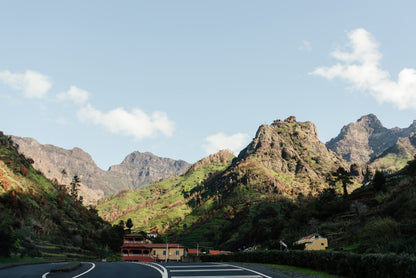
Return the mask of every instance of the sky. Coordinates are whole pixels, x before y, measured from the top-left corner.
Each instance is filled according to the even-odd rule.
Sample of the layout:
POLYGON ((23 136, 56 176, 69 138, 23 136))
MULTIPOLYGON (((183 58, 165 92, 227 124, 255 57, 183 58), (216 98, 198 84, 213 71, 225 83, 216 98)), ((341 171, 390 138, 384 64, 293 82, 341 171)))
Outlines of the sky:
POLYGON ((416 22, 414 1, 247 1, 243 0, 177 1, 8 1, 0 0, 0 130, 9 135, 34 138, 42 144, 50 144, 67 149, 78 147, 89 153, 99 167, 105 170, 111 165, 118 164, 132 151, 151 152, 158 156, 180 159, 193 163, 221 149, 231 149, 236 155, 252 140, 259 126, 294 115, 298 121, 312 121, 317 127, 319 139, 324 142, 336 137, 343 126, 371 113, 375 114, 385 127, 408 127, 416 118, 416 22))

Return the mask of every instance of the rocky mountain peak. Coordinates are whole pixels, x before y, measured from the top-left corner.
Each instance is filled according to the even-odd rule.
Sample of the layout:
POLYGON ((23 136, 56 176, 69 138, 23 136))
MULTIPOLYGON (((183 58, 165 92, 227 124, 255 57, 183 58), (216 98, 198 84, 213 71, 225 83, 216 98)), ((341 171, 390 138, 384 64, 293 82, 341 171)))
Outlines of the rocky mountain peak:
POLYGON ((377 115, 371 114, 370 114, 362 116, 359 120, 358 118, 357 123, 360 123, 361 125, 365 125, 369 127, 375 128, 379 128, 383 127, 382 123, 379 120, 376 116, 377 115))
POLYGON ((128 155, 121 164, 111 166, 109 170, 105 171, 99 168, 88 153, 77 147, 69 150, 50 145, 43 145, 31 138, 24 138, 12 136, 13 142, 19 145, 19 152, 34 160, 34 167, 43 173, 48 179, 57 179, 60 183, 68 185, 74 175, 79 176, 82 182, 80 192, 86 203, 93 203, 106 195, 112 194, 124 189, 130 189, 143 188, 152 183, 161 179, 182 174, 189 168, 189 164, 185 161, 159 157, 150 153, 141 153, 136 151, 128 155), (62 174, 63 169, 67 171, 67 175, 62 174))
POLYGON ((310 122, 297 122, 295 117, 292 116, 283 121, 279 120, 274 121, 271 125, 264 125, 260 126, 253 141, 241 152, 237 159, 239 161, 243 161, 255 157, 256 161, 261 161, 265 167, 272 170, 277 173, 291 173, 295 174, 302 173, 313 178, 322 178, 328 165, 342 165, 344 162, 336 155, 327 149, 323 143, 318 139, 316 126, 310 122))
POLYGON ((396 144, 398 139, 408 137, 416 130, 415 122, 407 128, 402 129, 397 127, 391 129, 385 128, 374 114, 371 114, 363 116, 354 123, 350 123, 342 128, 340 134, 326 143, 327 147, 341 156, 348 162, 355 163, 362 165, 366 164, 377 157, 396 144))

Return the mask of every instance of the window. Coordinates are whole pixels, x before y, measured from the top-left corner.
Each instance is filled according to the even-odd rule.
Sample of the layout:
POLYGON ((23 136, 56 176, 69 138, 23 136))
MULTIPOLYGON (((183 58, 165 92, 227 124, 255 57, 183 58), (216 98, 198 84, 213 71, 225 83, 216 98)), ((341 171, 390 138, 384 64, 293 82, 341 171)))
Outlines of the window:
POLYGON ((153 251, 153 255, 156 255, 156 251, 153 251))
POLYGON ((176 250, 176 254, 178 257, 180 252, 178 250, 177 252, 176 250))
POLYGON ((163 255, 166 256, 166 251, 163 251, 163 255))

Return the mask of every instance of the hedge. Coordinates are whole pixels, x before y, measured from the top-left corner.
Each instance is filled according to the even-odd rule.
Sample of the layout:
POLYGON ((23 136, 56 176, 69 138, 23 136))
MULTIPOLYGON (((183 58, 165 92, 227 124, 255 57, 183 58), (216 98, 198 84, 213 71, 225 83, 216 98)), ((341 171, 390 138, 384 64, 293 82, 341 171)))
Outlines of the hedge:
POLYGON ((203 262, 243 262, 288 265, 308 268, 327 272, 327 273, 350 277, 416 277, 416 257, 412 255, 382 254, 359 254, 348 252, 324 251, 301 251, 297 250, 289 251, 282 251, 275 250, 271 251, 242 252, 229 254, 213 255, 207 255, 200 257, 203 262))

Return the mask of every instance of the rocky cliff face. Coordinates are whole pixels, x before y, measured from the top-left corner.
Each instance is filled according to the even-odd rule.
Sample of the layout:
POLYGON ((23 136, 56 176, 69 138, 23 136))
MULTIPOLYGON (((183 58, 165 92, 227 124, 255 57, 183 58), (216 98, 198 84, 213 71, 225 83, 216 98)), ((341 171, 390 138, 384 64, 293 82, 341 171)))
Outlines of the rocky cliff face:
POLYGON ((330 167, 339 166, 345 166, 345 163, 333 152, 327 149, 325 145, 318 139, 316 127, 312 122, 296 122, 296 117, 292 116, 284 121, 277 120, 270 125, 264 125, 260 126, 254 139, 240 154, 237 159, 241 161, 252 157, 256 157, 267 168, 279 173, 306 174, 316 178, 321 178, 326 174, 330 167))
POLYGON ((407 128, 396 128, 388 129, 384 127, 375 115, 370 114, 360 118, 356 123, 351 123, 343 127, 339 135, 326 143, 327 148, 335 152, 348 162, 364 165, 375 159, 384 153, 390 148, 397 144, 399 138, 410 138, 416 131, 416 120, 407 128))
POLYGON ((144 186, 158 180, 176 176, 184 173, 189 168, 189 164, 182 160, 175 160, 168 158, 164 158, 156 156, 149 152, 143 153, 136 151, 127 156, 121 164, 112 166, 108 171, 109 176, 117 179, 123 183, 128 188, 135 189, 144 188, 144 186))
POLYGON ((112 194, 124 189, 130 189, 143 188, 155 181, 184 173, 189 168, 189 164, 184 161, 158 157, 150 153, 146 153, 134 152, 126 157, 124 161, 119 165, 114 165, 107 171, 100 169, 95 163, 89 154, 78 148, 67 150, 51 145, 43 145, 31 138, 24 138, 12 136, 13 142, 19 145, 19 152, 34 160, 34 167, 45 175, 48 179, 57 179, 58 183, 69 184, 74 175, 78 175, 82 183, 80 190, 80 194, 87 203, 93 203, 106 195, 112 194), (66 176, 61 173, 64 168, 66 172, 66 176))
POLYGON ((295 117, 292 116, 284 121, 277 120, 270 125, 264 125, 260 126, 253 141, 241 152, 221 179, 221 181, 226 187, 232 184, 244 184, 256 190, 262 191, 282 193, 290 195, 297 195, 298 193, 307 194, 320 191, 325 185, 326 175, 341 166, 346 167, 346 163, 337 155, 333 152, 327 149, 323 143, 318 139, 315 125, 310 122, 297 122, 295 117))

